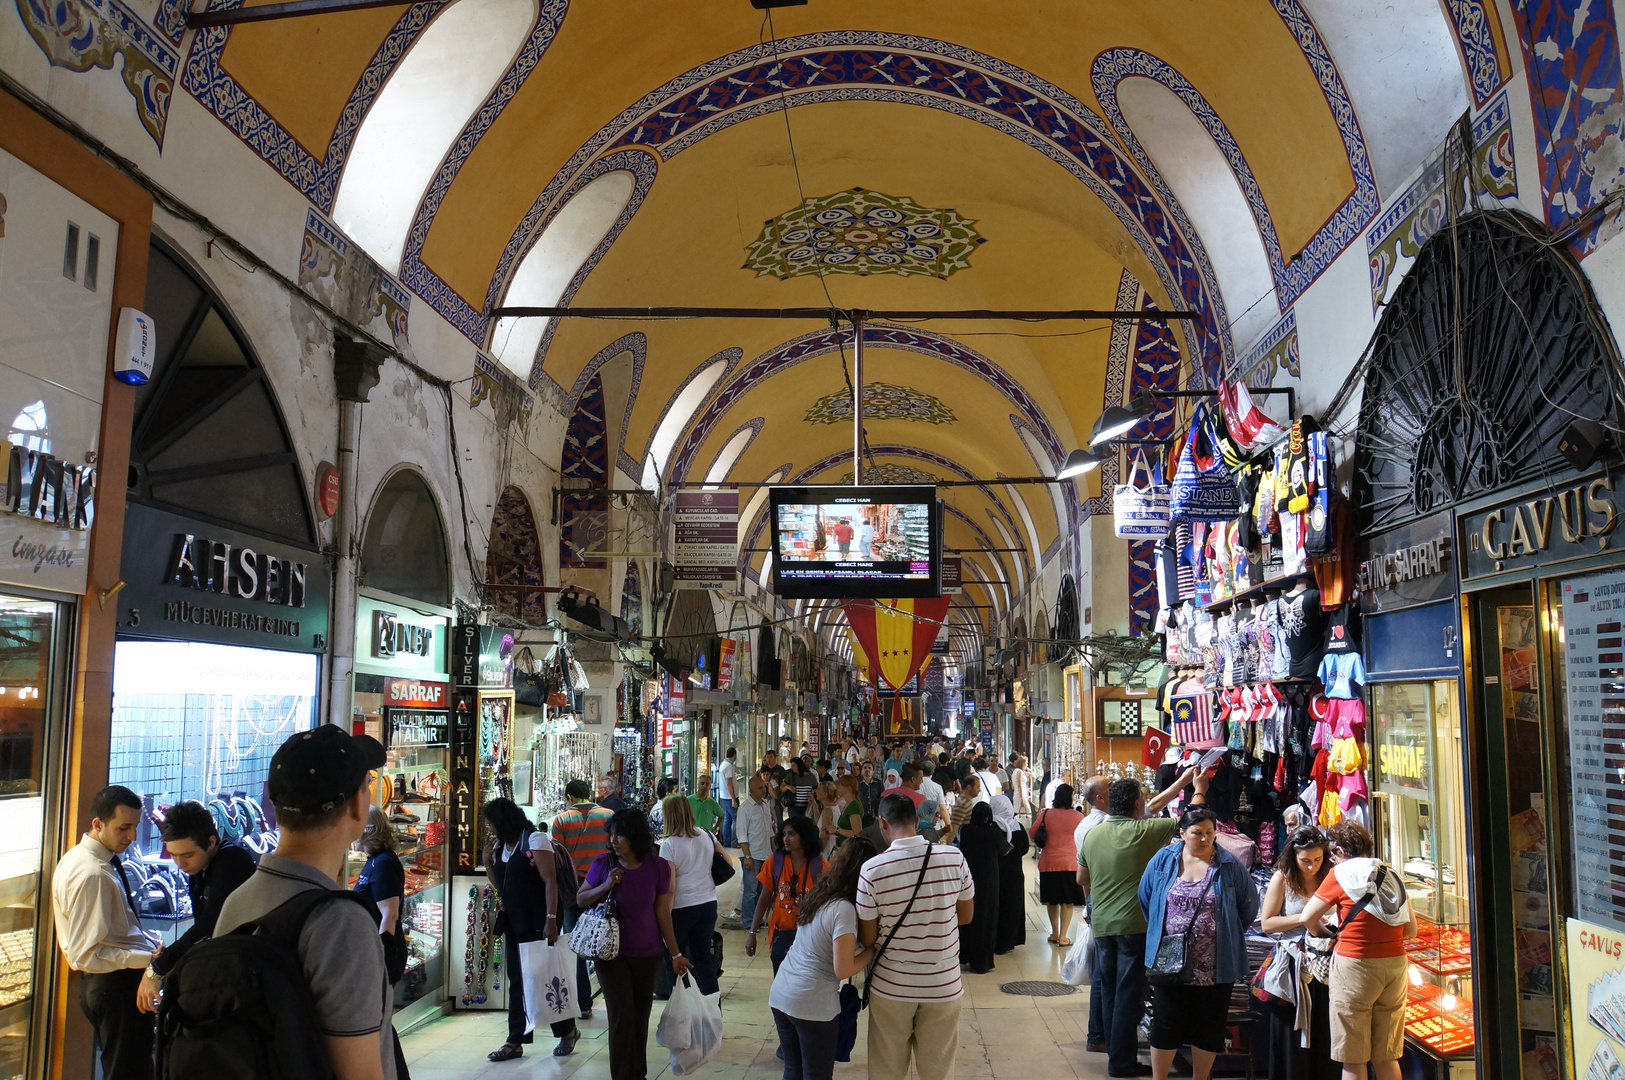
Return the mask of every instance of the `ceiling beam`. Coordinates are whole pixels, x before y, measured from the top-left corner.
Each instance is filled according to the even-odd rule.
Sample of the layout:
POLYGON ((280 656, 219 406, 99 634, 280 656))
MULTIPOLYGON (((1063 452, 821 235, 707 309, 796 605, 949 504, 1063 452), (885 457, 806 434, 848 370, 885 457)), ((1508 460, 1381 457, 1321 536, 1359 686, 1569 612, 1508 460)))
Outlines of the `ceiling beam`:
MULTIPOLYGON (((586 306, 503 306, 490 310, 488 320, 507 318, 585 318, 622 320, 695 318, 842 321, 896 320, 1041 321, 1146 321, 1197 320, 1199 312, 1183 310, 1048 309, 1020 310, 963 309, 953 310, 874 310, 807 307, 779 308, 757 307, 701 307, 667 306, 644 307, 586 306)), ((278 8, 321 3, 325 0, 296 0, 289 4, 269 5, 278 8)), ((355 3, 347 6, 392 6, 380 0, 376 3, 355 3)), ((257 8, 205 14, 234 14, 265 9, 257 8)), ((329 6, 324 10, 342 10, 342 6, 329 6)))
POLYGON ((386 7, 408 7, 414 0, 290 0, 286 2, 188 13, 185 26, 194 29, 217 26, 224 26, 386 7))

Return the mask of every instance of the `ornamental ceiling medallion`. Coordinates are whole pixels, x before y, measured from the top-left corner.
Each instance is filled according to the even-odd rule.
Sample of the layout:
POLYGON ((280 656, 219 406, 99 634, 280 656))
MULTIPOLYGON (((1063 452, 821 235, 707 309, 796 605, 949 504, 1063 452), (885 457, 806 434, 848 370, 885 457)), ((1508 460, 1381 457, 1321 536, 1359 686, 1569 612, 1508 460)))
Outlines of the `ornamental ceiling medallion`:
MULTIPOLYGON (((951 408, 938 398, 911 387, 881 382, 871 382, 864 385, 864 410, 866 419, 922 422, 939 425, 957 422, 957 418, 951 408)), ((817 424, 832 424, 851 423, 853 414, 850 390, 840 390, 817 399, 804 416, 806 422, 817 424)))
POLYGON ((907 197, 894 197, 858 187, 802 202, 800 206, 767 221, 759 238, 746 249, 749 257, 743 269, 755 269, 757 276, 774 275, 781 279, 823 273, 933 275, 944 279, 969 265, 969 255, 985 240, 974 228, 975 222, 961 217, 953 210, 924 208, 907 197))
MULTIPOLYGON (((865 483, 872 485, 927 485, 934 486, 940 482, 940 477, 909 465, 889 463, 880 463, 865 468, 865 483)), ((854 473, 849 470, 834 482, 835 486, 851 485, 854 481, 854 473)))

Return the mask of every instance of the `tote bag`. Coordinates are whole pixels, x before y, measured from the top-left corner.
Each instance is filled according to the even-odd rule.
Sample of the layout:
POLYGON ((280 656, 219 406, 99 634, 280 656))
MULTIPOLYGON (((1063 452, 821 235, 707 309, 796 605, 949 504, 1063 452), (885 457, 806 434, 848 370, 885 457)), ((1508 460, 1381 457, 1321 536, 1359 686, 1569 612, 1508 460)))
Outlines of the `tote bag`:
POLYGON ((1137 450, 1128 475, 1128 482, 1114 486, 1113 505, 1115 533, 1116 537, 1142 540, 1159 540, 1167 535, 1170 520, 1169 487, 1163 481, 1160 462, 1148 470, 1143 454, 1137 450), (1139 481, 1142 476, 1147 477, 1142 485, 1139 481))
POLYGON ((1216 441, 1211 413, 1200 405, 1180 456, 1170 486, 1170 517, 1173 522, 1209 523, 1225 522, 1238 517, 1240 510, 1240 496, 1230 468, 1225 462, 1216 441))

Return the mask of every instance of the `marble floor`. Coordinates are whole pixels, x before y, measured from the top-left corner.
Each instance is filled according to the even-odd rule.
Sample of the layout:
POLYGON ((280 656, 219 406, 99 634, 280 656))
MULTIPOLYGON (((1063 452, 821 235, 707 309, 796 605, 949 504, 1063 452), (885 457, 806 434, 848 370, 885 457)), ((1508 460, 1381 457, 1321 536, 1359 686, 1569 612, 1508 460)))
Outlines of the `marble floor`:
MULTIPOLYGON (((994 973, 966 975, 956 1074, 959 1080, 1084 1080, 1106 1076, 1105 1055, 1085 1051, 1088 987, 1069 996, 1044 998, 1004 995, 998 985, 1017 980, 1059 981, 1061 951, 1047 944, 1048 922, 1036 900, 1036 865, 1028 858, 1027 944, 997 959, 994 973)), ((503 1043, 506 1030, 505 1013, 462 1013, 434 1020, 402 1038, 413 1080, 553 1080, 608 1080, 609 1070, 602 1005, 597 1006, 593 1019, 584 1023, 575 1055, 562 1059, 550 1057, 554 1041, 544 1031, 523 1058, 490 1064, 485 1056, 503 1043)), ((724 1042, 718 1056, 698 1073, 709 1080, 778 1080, 783 1065, 775 1059, 777 1039, 767 1002, 772 972, 765 945, 755 958, 745 956, 743 933, 723 928, 725 957, 721 979, 724 1042)), ((851 1064, 836 1064, 835 1079, 865 1076, 867 1013, 863 1014, 851 1064)), ((654 1028, 664 1003, 655 1002, 648 1053, 650 1080, 671 1076, 667 1051, 654 1042, 654 1028)), ((719 890, 725 913, 737 903, 738 877, 719 890)))

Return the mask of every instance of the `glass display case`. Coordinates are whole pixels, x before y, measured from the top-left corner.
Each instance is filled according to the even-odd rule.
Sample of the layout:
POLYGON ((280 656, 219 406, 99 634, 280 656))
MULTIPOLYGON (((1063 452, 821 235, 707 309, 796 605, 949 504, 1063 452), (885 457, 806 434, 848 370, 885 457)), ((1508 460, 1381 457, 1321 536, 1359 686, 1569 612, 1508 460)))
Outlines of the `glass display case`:
POLYGON ((1419 934, 1405 944, 1411 963, 1406 1011, 1406 1035, 1436 1058, 1470 1057, 1475 1046, 1467 842, 1464 817, 1464 761, 1456 679, 1406 681, 1370 685, 1373 833, 1379 858, 1401 872, 1419 924, 1419 934))

